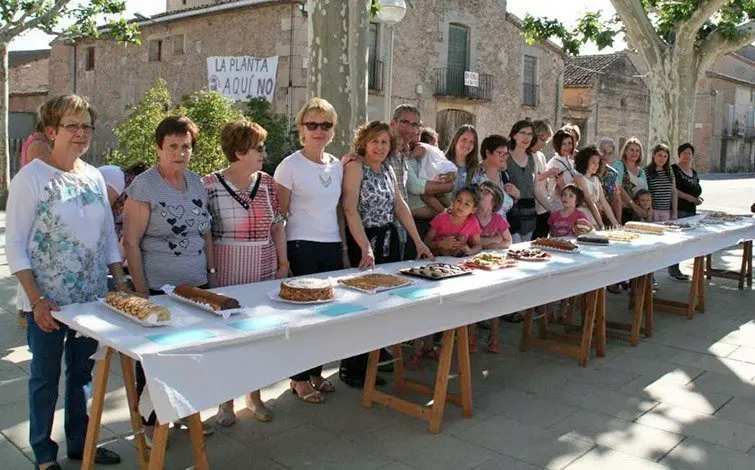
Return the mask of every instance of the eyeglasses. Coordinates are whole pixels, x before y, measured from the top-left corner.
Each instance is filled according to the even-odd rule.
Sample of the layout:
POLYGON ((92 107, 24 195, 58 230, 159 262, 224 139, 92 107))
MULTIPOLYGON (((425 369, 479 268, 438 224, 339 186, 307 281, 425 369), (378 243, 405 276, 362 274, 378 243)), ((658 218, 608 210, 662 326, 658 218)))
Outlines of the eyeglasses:
POLYGON ((423 123, 419 122, 415 122, 404 119, 400 119, 398 123, 405 125, 410 125, 412 128, 417 129, 421 127, 423 123))
POLYGON ((84 131, 84 133, 90 133, 94 131, 94 126, 87 124, 73 124, 63 125, 59 125, 68 132, 72 134, 76 134, 80 130, 84 131))
POLYGON ((334 122, 325 121, 320 123, 314 122, 306 122, 303 124, 308 131, 315 131, 319 128, 324 131, 328 131, 334 127, 334 122))

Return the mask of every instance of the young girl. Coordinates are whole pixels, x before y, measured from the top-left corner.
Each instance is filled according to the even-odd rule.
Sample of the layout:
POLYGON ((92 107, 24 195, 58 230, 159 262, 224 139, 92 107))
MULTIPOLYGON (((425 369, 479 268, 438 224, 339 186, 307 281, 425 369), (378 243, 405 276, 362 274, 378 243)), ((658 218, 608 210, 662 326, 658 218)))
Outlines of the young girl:
POLYGON ((645 170, 649 190, 652 195, 652 205, 653 211, 652 222, 659 222, 677 219, 677 208, 678 198, 675 181, 670 165, 669 148, 664 144, 659 144, 654 147, 652 155, 652 160, 645 170))
MULTIPOLYGON (((479 199, 476 192, 472 188, 466 187, 458 191, 450 211, 439 214, 431 221, 429 230, 424 241, 434 254, 441 256, 468 256, 476 254, 482 249, 480 224, 474 215, 479 205, 479 199)), ((408 368, 412 370, 420 369, 421 357, 438 358, 438 354, 433 345, 433 335, 414 341, 414 353, 410 359, 408 368)))
POLYGON ((472 216, 477 212, 479 199, 473 188, 464 187, 457 194, 450 211, 439 214, 431 221, 429 230, 424 241, 434 254, 442 256, 468 256, 476 254, 483 249, 480 236, 482 232, 478 219, 472 216))
MULTIPOLYGON (((498 213, 503 203, 503 193, 497 185, 488 180, 476 186, 476 190, 479 200, 478 210, 475 215, 481 227, 481 241, 483 249, 506 249, 511 245, 512 239, 509 229, 509 225, 505 218, 498 213)), ((489 320, 490 331, 487 350, 492 353, 499 353, 498 335, 499 327, 499 320, 497 317, 489 320)), ((478 352, 476 332, 476 323, 468 326, 470 340, 469 344, 470 352, 478 352)))
POLYGON ((561 202, 563 208, 559 211, 552 211, 548 221, 550 228, 550 237, 557 237, 570 236, 572 233, 572 229, 577 220, 583 220, 587 221, 585 214, 577 209, 584 203, 585 198, 584 193, 579 187, 574 184, 567 184, 561 192, 561 202))

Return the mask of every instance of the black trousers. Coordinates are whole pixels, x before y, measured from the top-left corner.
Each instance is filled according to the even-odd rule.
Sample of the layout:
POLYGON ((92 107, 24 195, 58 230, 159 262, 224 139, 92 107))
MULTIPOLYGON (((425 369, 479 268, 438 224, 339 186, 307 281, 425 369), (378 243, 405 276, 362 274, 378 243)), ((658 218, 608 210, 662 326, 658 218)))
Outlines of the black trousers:
MULTIPOLYGON (((302 240, 295 240, 287 242, 287 248, 289 261, 292 274, 295 276, 307 275, 343 269, 341 246, 340 242, 329 243, 325 242, 318 242, 302 240)), ((293 381, 308 381, 311 376, 320 376, 322 371, 322 365, 318 366, 290 377, 293 381)))
MULTIPOLYGON (((379 264, 398 261, 399 259, 399 247, 397 230, 395 226, 391 224, 386 226, 365 228, 365 232, 371 244, 375 258, 375 265, 379 264)), ((364 353, 358 355, 342 359, 339 368, 339 374, 350 377, 361 379, 365 378, 369 354, 364 353)), ((349 250, 349 256, 352 266, 357 266, 361 258, 361 249, 351 235, 351 232, 347 230, 347 242, 349 250)))
MULTIPOLYGON (((421 219, 415 218, 414 220, 420 239, 424 240, 425 237, 430 228, 430 220, 425 219, 421 219)), ((417 253, 416 247, 412 239, 407 237, 406 245, 405 246, 403 260, 412 260, 416 259, 417 253)))
POLYGON ((550 228, 548 224, 549 212, 545 212, 545 213, 537 215, 535 228, 533 232, 532 239, 534 240, 538 238, 544 237, 548 237, 550 228))

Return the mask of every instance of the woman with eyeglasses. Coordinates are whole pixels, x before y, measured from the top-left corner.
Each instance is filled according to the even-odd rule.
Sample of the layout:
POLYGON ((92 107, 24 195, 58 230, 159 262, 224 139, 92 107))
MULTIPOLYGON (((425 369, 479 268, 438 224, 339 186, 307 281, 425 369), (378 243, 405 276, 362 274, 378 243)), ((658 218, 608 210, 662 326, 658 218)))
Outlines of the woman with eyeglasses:
MULTIPOLYGON (((343 214, 340 206, 343 175, 343 165, 334 156, 325 152, 326 147, 334 137, 337 115, 332 105, 324 99, 313 98, 304 105, 296 117, 302 148, 282 161, 276 169, 274 176, 276 182, 281 214, 286 218, 286 237, 291 273, 296 276, 308 275, 341 269, 349 264, 343 214)), ((324 397, 321 392, 333 392, 334 388, 331 382, 322 377, 322 365, 291 377, 291 391, 302 400, 311 403, 324 403, 324 397)))
MULTIPOLYGON (((202 178, 207 192, 209 213, 212 217, 213 249, 217 272, 217 287, 251 283, 287 277, 289 270, 284 227, 275 182, 271 176, 261 170, 264 159, 264 143, 268 132, 257 123, 241 120, 227 123, 220 130, 220 145, 229 163, 229 167, 202 178)), ((263 403, 259 389, 245 394, 245 403, 255 419, 262 422, 270 421, 272 413, 263 403)), ((220 405, 216 417, 217 424, 230 427, 235 421, 234 403, 232 399, 220 405)))
POLYGON ((509 181, 520 191, 520 196, 516 198, 514 205, 507 215, 507 219, 511 227, 512 236, 514 243, 530 240, 536 225, 535 188, 535 164, 533 156, 528 152, 534 137, 534 126, 530 120, 525 119, 516 122, 512 127, 509 135, 510 149, 510 163, 507 170, 509 181))
MULTIPOLYGON (((105 182, 98 170, 80 158, 89 148, 96 113, 85 98, 70 94, 48 100, 39 110, 46 138, 53 144, 50 152, 33 160, 20 170, 11 183, 7 208, 7 256, 10 270, 19 280, 18 297, 28 322, 27 339, 32 356, 29 383, 29 441, 34 454, 36 467, 42 469, 61 469, 57 461, 58 445, 51 439, 61 371, 61 361, 65 356, 65 434, 68 459, 82 460, 87 427, 87 402, 94 362, 90 357, 97 351, 98 343, 57 322, 50 313, 66 305, 89 302, 106 295, 108 270, 112 275, 119 291, 125 289, 121 260, 105 182)), ((95 454, 95 463, 106 465, 120 463, 120 456, 101 447, 95 454)))

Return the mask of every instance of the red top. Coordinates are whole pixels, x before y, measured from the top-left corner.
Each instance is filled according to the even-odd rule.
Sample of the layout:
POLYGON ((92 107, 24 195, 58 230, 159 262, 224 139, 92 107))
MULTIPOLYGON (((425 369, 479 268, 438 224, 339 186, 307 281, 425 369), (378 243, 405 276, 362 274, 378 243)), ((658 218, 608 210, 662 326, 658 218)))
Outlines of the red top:
POLYGON ((439 214, 431 221, 430 225, 436 232, 434 240, 438 240, 448 236, 452 236, 461 235, 465 243, 471 237, 481 234, 482 230, 476 217, 472 216, 468 217, 460 226, 453 223, 451 216, 447 211, 439 214))
MULTIPOLYGON (((481 224, 481 236, 486 237, 493 237, 502 234, 511 227, 510 225, 504 217, 498 213, 493 213, 491 219, 486 226, 482 227, 481 224)), ((478 221, 479 224, 479 218, 478 221)))
POLYGON ((589 223, 590 223, 582 212, 578 210, 575 210, 569 217, 564 217, 561 215, 561 211, 552 211, 549 217, 548 222, 550 229, 550 235, 553 237, 560 237, 572 235, 572 228, 577 220, 582 219, 589 223))
POLYGON ((28 149, 33 143, 38 142, 49 144, 45 135, 39 132, 35 132, 27 137, 22 147, 21 154, 21 159, 20 163, 22 167, 29 163, 27 159, 27 153, 28 149))

